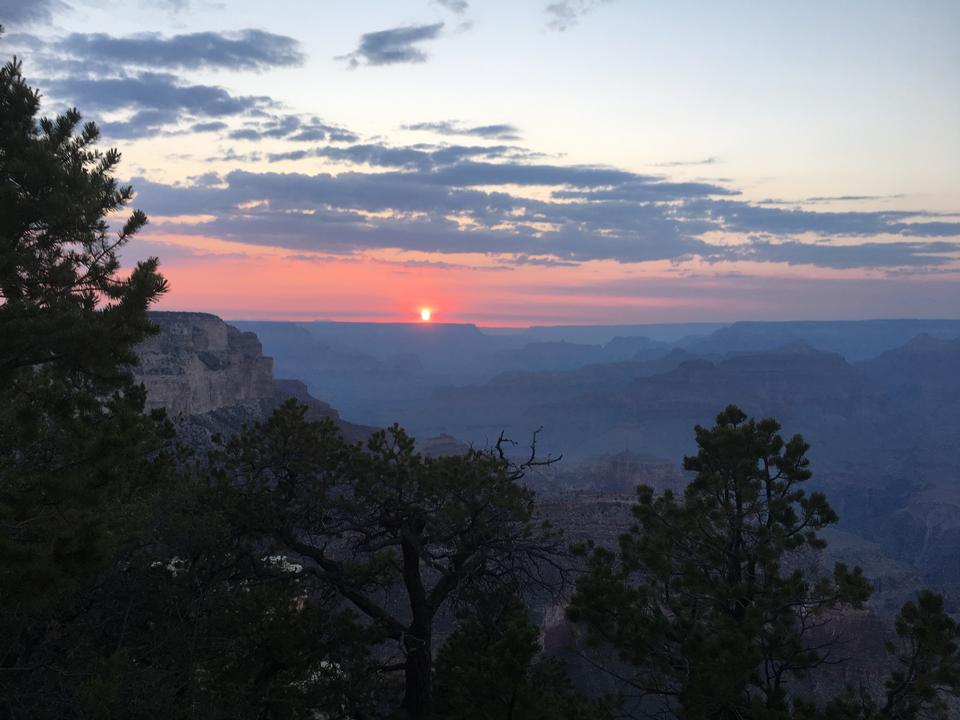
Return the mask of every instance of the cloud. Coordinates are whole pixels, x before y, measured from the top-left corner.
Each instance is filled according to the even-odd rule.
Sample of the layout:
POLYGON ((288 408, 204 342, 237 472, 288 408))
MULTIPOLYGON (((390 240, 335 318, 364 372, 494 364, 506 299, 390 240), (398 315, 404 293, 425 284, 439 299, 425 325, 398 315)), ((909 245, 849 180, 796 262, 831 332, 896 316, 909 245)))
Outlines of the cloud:
MULTIPOLYGON (((521 148, 509 145, 483 146, 450 145, 446 146, 417 145, 395 147, 379 143, 363 143, 340 148, 320 147, 293 155, 285 152, 274 159, 301 159, 307 157, 322 157, 339 162, 396 168, 403 172, 383 173, 383 177, 402 177, 405 181, 426 185, 468 187, 491 185, 566 186, 586 189, 570 195, 589 196, 588 190, 616 186, 632 189, 631 182, 651 188, 657 199, 664 199, 664 192, 656 193, 663 179, 657 176, 644 176, 610 167, 577 165, 568 166, 528 162, 528 154, 521 148)), ((725 188, 699 183, 680 183, 670 191, 675 195, 681 193, 684 186, 692 187, 694 196, 735 194, 725 188)), ((235 133, 235 137, 249 138, 254 135, 235 133)))
POLYGON ((823 244, 792 242, 772 242, 761 240, 755 240, 747 244, 734 246, 718 254, 717 259, 729 260, 734 259, 757 260, 768 262, 782 262, 791 265, 813 265, 838 269, 861 268, 867 263, 873 268, 894 267, 937 266, 952 263, 960 250, 960 244, 944 242, 894 242, 884 243, 872 242, 849 245, 823 244))
POLYGON ((105 78, 63 78, 44 81, 44 85, 53 97, 79 107, 92 114, 125 112, 131 114, 125 120, 100 121, 101 128, 107 136, 115 138, 130 138, 145 137, 176 126, 182 120, 195 120, 199 118, 218 118, 263 112, 275 104, 267 96, 235 96, 219 86, 182 84, 177 76, 161 73, 142 73, 137 75, 105 78))
POLYGON ((848 195, 826 196, 817 196, 805 198, 804 202, 811 203, 850 202, 871 201, 895 199, 903 199, 907 195, 902 194, 880 195, 848 195))
POLYGON ((371 144, 297 151, 296 157, 318 156, 358 165, 398 168, 380 172, 296 173, 230 172, 216 185, 171 186, 136 180, 138 207, 160 215, 209 215, 216 218, 193 231, 240 242, 322 253, 352 253, 385 248, 444 253, 484 253, 506 263, 558 265, 599 260, 635 263, 657 260, 681 261, 697 257, 712 263, 746 261, 836 268, 923 268, 956 266, 960 255, 960 223, 929 222, 910 213, 826 213, 762 207, 729 198, 739 191, 701 183, 682 183, 612 168, 536 164, 509 158, 510 145, 495 151, 504 155, 497 163, 477 159, 491 148, 413 146, 392 148, 371 144), (554 186, 550 200, 521 197, 490 186, 524 184, 554 186), (744 242, 719 244, 708 240, 715 233, 753 233, 744 242), (905 239, 893 242, 857 241, 868 228, 876 234, 900 234, 905 239), (789 235, 799 230, 820 236, 819 242, 799 242, 789 235), (788 229, 778 234, 770 231, 778 225, 788 229), (842 235, 849 239, 841 244, 831 240, 842 235), (958 240, 926 240, 932 236, 958 240), (620 188, 622 196, 608 196, 620 188))
POLYGON ((658 167, 685 167, 690 166, 713 165, 719 162, 718 158, 714 156, 711 156, 700 160, 686 161, 673 161, 658 163, 655 165, 658 167))
POLYGON ((440 146, 425 145, 394 147, 376 143, 365 143, 340 147, 319 147, 309 151, 299 151, 273 154, 268 156, 271 161, 302 159, 308 157, 320 157, 337 162, 358 165, 395 168, 407 170, 432 171, 438 168, 452 166, 472 158, 510 158, 523 151, 519 148, 504 145, 490 146, 464 146, 460 145, 440 146))
POLYGON ((677 198, 687 198, 703 196, 726 196, 739 195, 740 191, 710 183, 696 182, 673 182, 663 181, 651 182, 648 177, 633 181, 624 182, 615 186, 599 190, 557 190, 552 192, 552 198, 566 200, 574 199, 595 202, 600 201, 661 201, 677 198))
POLYGON ((440 36, 444 23, 408 26, 395 28, 363 34, 356 50, 346 55, 334 58, 347 60, 349 67, 355 68, 362 64, 374 66, 404 63, 421 63, 427 61, 427 54, 415 46, 419 43, 435 39, 440 36))
POLYGON ((271 115, 262 120, 248 122, 246 126, 235 130, 229 133, 230 139, 258 141, 264 139, 282 139, 295 142, 355 142, 359 139, 356 134, 342 127, 326 123, 316 116, 305 117, 292 114, 271 115))
POLYGON ((545 10, 548 16, 547 27, 561 32, 578 23, 581 17, 592 11, 598 6, 612 2, 614 0, 559 0, 546 6, 545 10))
POLYGON ((68 98, 82 107, 104 111, 111 111, 128 108, 145 108, 161 110, 184 110, 196 115, 214 117, 241 114, 256 109, 263 109, 273 105, 273 101, 267 96, 234 96, 220 86, 181 84, 180 79, 170 74, 148 72, 133 76, 106 78, 68 78, 49 80, 44 83, 51 95, 68 98))
POLYGON ((268 68, 301 65, 305 58, 296 39, 255 29, 246 29, 235 33, 199 32, 165 37, 157 33, 146 33, 132 36, 116 37, 102 33, 85 34, 73 33, 58 41, 57 48, 60 52, 79 58, 89 58, 106 63, 117 63, 127 67, 145 67, 167 69, 190 69, 209 68, 239 70, 263 70, 268 68))
POLYGON ((503 185, 535 185, 539 186, 566 185, 577 187, 594 187, 619 184, 638 178, 635 174, 613 168, 598 166, 563 166, 546 164, 500 163, 465 161, 437 169, 420 177, 422 181, 433 184, 460 186, 503 185))
POLYGON ((260 70, 302 64, 304 56, 297 41, 290 37, 249 29, 233 33, 207 32, 165 36, 155 33, 116 37, 101 33, 86 34, 74 33, 56 40, 44 40, 33 35, 16 34, 17 43, 31 45, 32 64, 48 73, 50 79, 40 81, 53 100, 77 106, 94 117, 108 138, 130 139, 162 134, 173 135, 189 132, 219 132, 233 139, 253 140, 278 139, 293 142, 356 142, 360 137, 343 127, 328 123, 315 116, 283 113, 271 97, 236 95, 219 85, 191 83, 171 70, 260 70), (230 118, 243 118, 247 121, 240 127, 224 121, 230 118))
POLYGON ((811 233, 821 235, 867 236, 885 234, 895 234, 922 237, 952 237, 960 235, 960 222, 913 221, 920 213, 906 211, 856 212, 830 212, 762 206, 724 200, 702 199, 685 204, 678 212, 687 217, 706 217, 728 232, 761 233, 780 235, 811 233))
POLYGON ((189 130, 196 133, 205 132, 218 132, 224 130, 228 127, 228 124, 221 121, 211 121, 207 122, 194 123, 189 130))
POLYGON ((161 134, 165 128, 177 123, 179 119, 179 113, 176 108, 169 109, 152 109, 140 110, 124 121, 101 121, 98 126, 102 133, 106 136, 113 139, 136 139, 161 134))
POLYGON ((435 0, 436 3, 456 14, 462 14, 466 12, 469 6, 468 0, 435 0))
POLYGON ((441 135, 456 136, 472 136, 490 139, 507 140, 516 140, 520 139, 519 129, 510 124, 495 124, 467 127, 456 121, 438 121, 436 122, 424 122, 405 125, 401 129, 416 131, 430 131, 441 135))
POLYGON ((24 25, 46 23, 50 22, 55 12, 69 9, 69 5, 59 0, 0 0, 0 24, 4 25, 6 30, 24 25))

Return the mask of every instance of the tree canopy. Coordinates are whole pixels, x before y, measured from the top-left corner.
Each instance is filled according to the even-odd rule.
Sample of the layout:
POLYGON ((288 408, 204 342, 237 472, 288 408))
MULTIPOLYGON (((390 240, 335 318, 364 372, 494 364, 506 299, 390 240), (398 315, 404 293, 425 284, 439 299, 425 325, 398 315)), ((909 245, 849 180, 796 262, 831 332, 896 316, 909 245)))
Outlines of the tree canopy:
POLYGON ((269 552, 301 562, 304 574, 338 595, 380 633, 387 646, 384 668, 403 674, 401 707, 413 718, 424 717, 431 704, 435 623, 442 614, 508 587, 522 587, 525 582, 548 583, 550 570, 559 571, 562 548, 551 532, 532 521, 533 493, 519 483, 516 471, 496 453, 471 450, 463 454, 433 458, 416 453, 414 441, 397 426, 373 434, 366 447, 344 443, 333 423, 305 421, 305 408, 290 400, 266 420, 233 437, 214 456, 214 475, 236 503, 236 528, 246 528, 252 542, 268 542, 269 552))
POLYGON ((160 445, 160 427, 143 415, 144 391, 132 381, 133 346, 152 331, 145 310, 167 289, 154 258, 139 264, 126 276, 121 274, 117 252, 147 221, 143 214, 135 210, 116 232, 108 220, 131 201, 132 189, 118 186, 112 174, 121 158, 115 150, 97 151, 98 130, 73 109, 53 119, 37 118, 40 97, 24 80, 20 63, 15 60, 0 68, 0 613, 0 634, 6 639, 0 663, 0 689, 12 708, 16 703, 36 701, 38 692, 56 696, 66 656, 86 646, 86 640, 65 630, 82 611, 90 590, 115 560, 121 520, 135 491, 156 478, 149 457, 160 445))
MULTIPOLYGON (((645 705, 680 718, 787 718, 794 712, 815 712, 815 705, 797 703, 790 685, 830 661, 836 638, 824 631, 838 612, 861 608, 873 589, 860 570, 838 563, 823 569, 819 552, 826 544, 817 533, 838 519, 822 493, 807 493, 802 486, 811 476, 806 443, 799 434, 785 441, 775 420, 751 420, 738 408, 732 405, 719 414, 713 428, 695 427, 698 455, 685 458, 684 468, 696 474, 680 498, 669 490, 657 496, 649 486, 638 486, 633 528, 621 536, 616 551, 588 545, 577 549, 587 560, 587 574, 579 580, 569 610, 570 617, 586 626, 593 643, 612 647, 629 669, 623 679, 645 705)), ((955 625, 927 595, 916 605, 905 605, 897 630, 911 642, 905 669, 892 675, 887 687, 890 707, 935 706, 929 683, 937 676, 943 686, 955 685, 955 625), (942 642, 935 641, 929 627, 950 628, 942 642)), ((830 706, 833 712, 853 707, 840 698, 830 706)), ((919 717, 915 711, 895 717, 919 717)))

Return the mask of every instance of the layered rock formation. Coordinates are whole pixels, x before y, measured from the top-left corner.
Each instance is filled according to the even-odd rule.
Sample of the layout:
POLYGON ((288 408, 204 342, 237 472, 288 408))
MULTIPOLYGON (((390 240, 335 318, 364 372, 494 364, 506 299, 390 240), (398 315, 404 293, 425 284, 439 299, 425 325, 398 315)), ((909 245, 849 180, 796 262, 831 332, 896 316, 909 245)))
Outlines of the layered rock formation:
POLYGON ((242 405, 257 409, 274 395, 273 360, 263 356, 260 342, 253 333, 239 331, 212 314, 173 312, 155 312, 150 315, 151 321, 160 327, 160 332, 142 344, 137 350, 140 362, 135 375, 147 388, 147 409, 166 408, 170 416, 204 414, 227 407, 242 405))
POLYGON ((181 440, 196 447, 204 447, 215 433, 229 435, 254 422, 263 419, 282 402, 292 397, 308 407, 308 418, 314 420, 329 418, 337 422, 347 440, 363 440, 373 429, 346 423, 331 406, 311 396, 302 381, 274 379, 272 359, 263 355, 261 343, 253 332, 242 332, 212 314, 183 312, 152 312, 149 318, 161 331, 138 347, 139 366, 135 370, 135 378, 147 388, 146 410, 164 408, 177 425, 181 440))

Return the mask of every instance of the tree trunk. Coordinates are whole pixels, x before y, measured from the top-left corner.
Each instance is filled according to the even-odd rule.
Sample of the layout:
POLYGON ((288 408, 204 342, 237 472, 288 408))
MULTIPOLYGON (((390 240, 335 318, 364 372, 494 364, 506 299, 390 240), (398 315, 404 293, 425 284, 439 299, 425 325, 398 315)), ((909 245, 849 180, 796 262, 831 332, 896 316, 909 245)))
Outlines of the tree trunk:
POLYGON ((433 610, 430 606, 420 573, 420 542, 419 533, 423 527, 405 527, 401 535, 401 547, 403 559, 403 578, 411 608, 412 620, 404 637, 404 648, 406 653, 404 697, 401 706, 411 720, 426 718, 431 700, 433 610))
POLYGON ((405 650, 407 654, 405 672, 405 687, 403 700, 401 706, 411 720, 420 720, 426 717, 430 706, 432 685, 432 645, 430 624, 423 627, 417 627, 418 623, 414 623, 404 641, 405 650))

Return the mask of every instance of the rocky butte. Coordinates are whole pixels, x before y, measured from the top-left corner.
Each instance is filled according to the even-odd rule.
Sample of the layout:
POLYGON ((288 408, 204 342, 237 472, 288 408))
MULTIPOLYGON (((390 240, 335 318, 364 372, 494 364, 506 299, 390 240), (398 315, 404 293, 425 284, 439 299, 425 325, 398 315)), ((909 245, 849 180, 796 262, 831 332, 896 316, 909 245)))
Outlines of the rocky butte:
POLYGON ((315 420, 330 418, 338 424, 346 439, 357 440, 366 438, 373 429, 345 422, 331 406, 311 396, 301 381, 273 378, 273 359, 263 355, 261 343, 254 333, 240 331, 213 314, 189 312, 151 312, 150 319, 161 331, 137 347, 139 364, 134 371, 136 379, 145 385, 147 392, 146 410, 164 408, 177 425, 181 439, 195 446, 205 446, 213 433, 233 434, 244 425, 266 418, 272 410, 291 396, 309 407, 308 417, 315 420))

